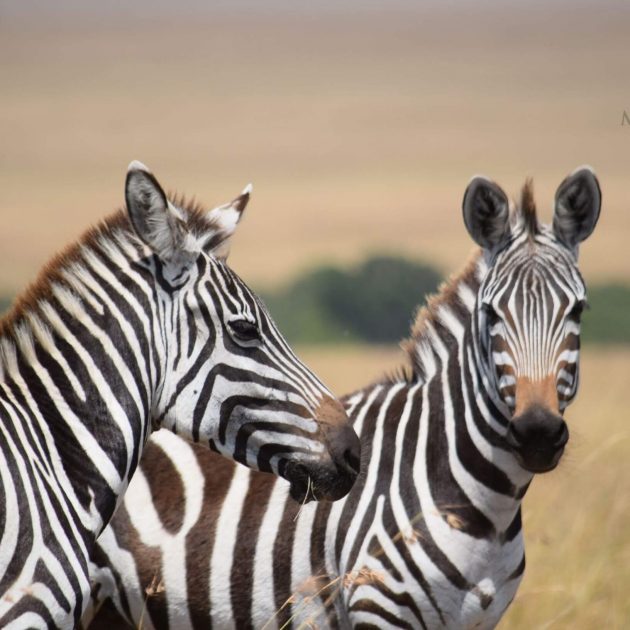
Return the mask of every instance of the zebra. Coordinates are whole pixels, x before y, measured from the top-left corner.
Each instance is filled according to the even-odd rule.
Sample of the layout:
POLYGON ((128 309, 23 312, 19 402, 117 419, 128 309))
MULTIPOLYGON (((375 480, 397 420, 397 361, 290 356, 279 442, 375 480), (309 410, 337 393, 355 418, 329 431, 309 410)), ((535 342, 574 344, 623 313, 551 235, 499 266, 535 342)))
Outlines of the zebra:
POLYGON ((339 401, 295 356, 273 323, 261 301, 226 264, 227 246, 250 196, 250 186, 232 202, 207 212, 181 198, 168 199, 154 175, 136 160, 130 164, 125 185, 126 207, 93 228, 45 267, 37 281, 17 302, 0 326, 0 628, 76 627, 90 598, 89 561, 97 537, 109 521, 136 468, 150 431, 163 427, 251 467, 286 477, 296 500, 337 499, 347 493, 358 473, 360 444, 339 401))
POLYGON ((600 213, 601 191, 592 169, 583 166, 565 179, 556 192, 553 225, 542 225, 537 219, 531 179, 525 183, 519 203, 512 208, 502 188, 484 177, 474 177, 463 198, 463 219, 468 232, 481 248, 459 274, 450 278, 418 314, 405 346, 410 364, 407 369, 347 396, 343 403, 361 439, 363 456, 360 477, 345 500, 300 506, 288 500, 285 482, 232 465, 162 432, 155 434, 119 511, 98 542, 93 564, 94 596, 102 606, 90 627, 188 628, 490 628, 496 625, 513 599, 526 567, 520 505, 533 476, 556 468, 568 441, 568 428, 562 414, 577 392, 581 312, 586 304, 585 285, 577 267, 578 245, 592 233, 600 213), (170 551, 177 542, 186 553, 174 558, 170 551))

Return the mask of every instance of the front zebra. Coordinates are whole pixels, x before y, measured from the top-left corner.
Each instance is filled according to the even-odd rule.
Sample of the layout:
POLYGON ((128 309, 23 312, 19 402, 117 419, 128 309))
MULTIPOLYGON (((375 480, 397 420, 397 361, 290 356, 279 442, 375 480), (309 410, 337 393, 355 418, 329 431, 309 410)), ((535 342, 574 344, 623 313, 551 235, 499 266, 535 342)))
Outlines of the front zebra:
POLYGON ((96 537, 107 524, 136 467, 150 431, 161 425, 247 465, 288 478, 295 499, 338 498, 348 492, 358 469, 359 443, 339 402, 293 354, 273 324, 261 302, 224 263, 225 249, 250 195, 248 189, 233 202, 207 213, 169 201, 156 180, 139 162, 130 165, 126 183, 127 213, 119 212, 94 229, 45 268, 38 282, 24 295, 0 326, 0 628, 72 627, 77 624, 90 597, 88 565, 96 537))
POLYGON ((585 287, 576 265, 578 243, 592 232, 600 211, 600 190, 594 174, 584 167, 567 178, 557 190, 553 228, 538 224, 530 184, 524 188, 520 204, 510 217, 508 199, 497 185, 478 177, 468 186, 463 205, 465 225, 482 250, 460 275, 450 280, 420 313, 407 346, 412 366, 410 377, 382 381, 346 398, 346 408, 362 441, 363 470, 346 500, 299 507, 287 499, 287 484, 237 467, 178 441, 175 436, 157 434, 120 510, 98 543, 100 595, 113 592, 93 628, 122 627, 118 613, 142 628, 280 628, 293 627, 489 628, 495 626, 515 595, 525 567, 520 507, 533 475, 556 467, 569 436, 562 414, 577 389, 580 315, 585 302, 585 287), (168 554, 174 536, 186 541, 186 558, 174 563, 168 554), (172 498, 184 494, 184 518, 172 498))

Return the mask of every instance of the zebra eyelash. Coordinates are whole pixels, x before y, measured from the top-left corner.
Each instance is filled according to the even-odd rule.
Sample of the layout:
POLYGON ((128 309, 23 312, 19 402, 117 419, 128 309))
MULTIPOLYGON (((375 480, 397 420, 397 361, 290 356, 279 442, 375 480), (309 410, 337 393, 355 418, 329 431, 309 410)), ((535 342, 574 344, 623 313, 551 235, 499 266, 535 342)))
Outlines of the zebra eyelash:
POLYGON ((582 299, 577 301, 572 307, 568 314, 569 317, 578 321, 579 321, 584 311, 589 309, 590 307, 586 299, 582 299))
POLYGON ((491 328, 502 320, 500 316, 492 305, 488 303, 483 303, 481 308, 485 315, 487 326, 489 330, 491 328))
POLYGON ((227 322, 227 327, 234 341, 240 345, 248 347, 259 345, 262 341, 262 339, 258 325, 253 321, 246 319, 238 319, 227 322))

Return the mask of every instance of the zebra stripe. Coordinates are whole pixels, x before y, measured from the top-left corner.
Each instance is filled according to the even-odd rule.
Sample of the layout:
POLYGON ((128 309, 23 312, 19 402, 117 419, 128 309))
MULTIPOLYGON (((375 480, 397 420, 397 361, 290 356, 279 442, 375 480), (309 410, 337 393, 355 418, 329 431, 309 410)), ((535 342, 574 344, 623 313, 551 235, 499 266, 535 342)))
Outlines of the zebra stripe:
MULTIPOLYGON (((92 230, 44 269, 40 278, 0 324, 0 626, 7 628, 75 627, 90 599, 88 568, 95 540, 109 521, 136 468, 150 430, 164 426, 250 466, 286 476, 296 498, 338 498, 347 492, 357 474, 352 465, 359 457, 359 444, 338 401, 287 347, 260 301, 220 257, 249 199, 249 189, 231 203, 207 213, 184 204, 179 207, 168 201, 156 179, 141 165, 132 162, 126 183, 127 213, 119 212, 92 230), (316 496, 306 484, 317 486, 316 496)), ((193 510, 190 488, 181 527, 192 527, 202 511, 202 485, 193 510)), ((130 500, 145 499, 141 478, 130 490, 130 500)), ((172 535, 170 545, 174 554, 184 552, 185 541, 172 535)), ((175 592, 181 586, 176 573, 165 571, 175 592)), ((171 445, 175 457, 180 440, 171 445)))
MULTIPOLYGON (((510 220, 505 194, 488 180, 473 179, 464 201, 465 224, 484 250, 458 276, 450 280, 419 316, 406 347, 413 365, 409 377, 382 381, 345 398, 346 409, 362 441, 362 474, 347 497, 337 502, 301 506, 290 500, 285 482, 241 469, 187 444, 188 456, 171 463, 177 482, 159 486, 143 503, 125 500, 99 547, 94 569, 95 598, 104 603, 90 628, 143 621, 143 628, 284 628, 288 627, 423 628, 494 628, 514 597, 525 568, 520 504, 535 473, 555 467, 567 441, 561 409, 576 393, 578 356, 580 319, 575 307, 584 301, 585 287, 577 269, 572 233, 584 239, 590 232, 571 227, 567 217, 573 203, 576 220, 595 226, 583 216, 583 204, 589 202, 593 214, 599 213, 598 185, 590 170, 582 169, 561 184, 556 213, 562 213, 562 232, 537 224, 529 185, 524 189, 521 204, 510 220), (172 517, 175 492, 196 493, 203 486, 205 501, 197 525, 218 519, 222 526, 199 529, 199 536, 188 535, 185 555, 175 561, 184 580, 176 592, 165 579, 165 520, 154 524, 159 537, 148 539, 144 531, 130 527, 131 515, 153 502, 166 520, 172 517), (151 581, 164 589, 143 590, 151 581), (547 385, 552 382, 555 393, 551 401, 547 385)), ((170 457, 172 436, 154 434, 139 472, 149 485, 157 483, 150 454, 160 451, 170 457)))

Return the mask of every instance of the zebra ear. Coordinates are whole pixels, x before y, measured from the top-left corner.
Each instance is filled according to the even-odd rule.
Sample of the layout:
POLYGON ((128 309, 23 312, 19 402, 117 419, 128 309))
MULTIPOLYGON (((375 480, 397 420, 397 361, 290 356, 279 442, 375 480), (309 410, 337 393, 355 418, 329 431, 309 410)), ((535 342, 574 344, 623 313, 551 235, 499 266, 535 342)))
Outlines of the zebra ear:
POLYGON ((230 239, 235 230, 250 199, 251 193, 253 189, 251 182, 245 188, 240 195, 230 202, 217 207, 210 211, 207 215, 210 225, 210 232, 203 246, 204 250, 215 257, 224 260, 228 257, 229 251, 230 239))
POLYGON ((483 248, 490 251, 496 250, 500 246, 508 239, 510 234, 509 215, 509 202, 505 192, 496 184, 483 176, 477 176, 472 179, 465 192, 463 203, 463 214, 465 225, 473 240, 483 248))
POLYGON ((553 221, 553 230, 557 237, 570 249, 575 249, 577 245, 591 234, 597 224, 601 207, 601 192, 597 178, 590 167, 585 166, 579 168, 563 180, 558 189, 555 196, 555 205, 553 221))
POLYGON ((177 215, 174 209, 168 202, 165 194, 157 180, 145 165, 137 161, 132 161, 128 168, 125 186, 125 197, 130 220, 137 234, 153 251, 163 262, 170 262, 177 258, 179 254, 183 252, 187 231, 181 217, 177 215))

